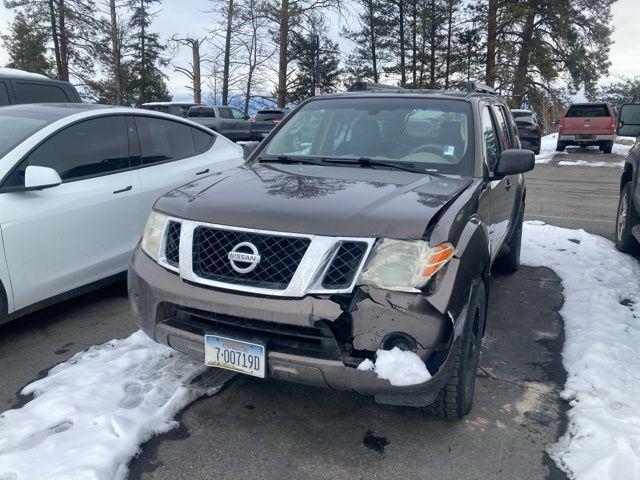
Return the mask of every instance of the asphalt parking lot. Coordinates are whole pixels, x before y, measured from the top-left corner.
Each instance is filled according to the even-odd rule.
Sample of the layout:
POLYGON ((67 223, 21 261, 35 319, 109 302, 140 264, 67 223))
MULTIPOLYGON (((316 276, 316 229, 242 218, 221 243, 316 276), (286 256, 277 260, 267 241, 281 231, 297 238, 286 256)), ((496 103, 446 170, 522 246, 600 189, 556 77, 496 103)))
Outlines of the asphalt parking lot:
MULTIPOLYGON (((217 395, 197 401, 180 414, 181 427, 147 442, 131 466, 131 478, 157 479, 254 478, 359 478, 518 479, 565 478, 545 453, 545 446, 555 441, 564 428, 564 403, 557 397, 565 379, 560 356, 563 340, 562 320, 557 313, 563 302, 561 283, 552 270, 523 268, 513 276, 495 275, 491 293, 490 314, 483 350, 474 410, 462 423, 445 423, 419 410, 376 405, 372 400, 351 394, 237 376, 217 395)), ((16 395, 20 388, 45 374, 49 368, 92 345, 134 332, 124 286, 117 285, 30 315, 0 329, 0 411, 21 405, 29 399, 16 395)), ((620 169, 612 167, 562 166, 558 163, 572 158, 619 163, 621 157, 590 151, 571 151, 528 173, 527 217, 570 228, 579 228, 611 238, 614 224, 620 169)))

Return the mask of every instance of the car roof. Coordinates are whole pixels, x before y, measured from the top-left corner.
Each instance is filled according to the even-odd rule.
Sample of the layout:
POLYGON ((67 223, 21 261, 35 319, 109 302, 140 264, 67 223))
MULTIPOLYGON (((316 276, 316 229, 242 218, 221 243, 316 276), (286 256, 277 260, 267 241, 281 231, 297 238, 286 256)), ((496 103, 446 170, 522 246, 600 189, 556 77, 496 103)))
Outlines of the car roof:
POLYGON ((472 92, 453 90, 410 89, 403 89, 399 87, 396 89, 388 89, 372 90, 326 94, 314 97, 312 99, 367 98, 392 98, 415 97, 462 100, 481 99, 505 101, 500 96, 482 92, 472 92))
POLYGON ((195 106, 202 105, 194 102, 146 102, 148 103, 143 103, 142 106, 170 106, 174 105, 179 106, 195 106))
POLYGON ((11 68, 4 67, 0 69, 0 77, 3 78, 29 79, 46 80, 55 80, 41 74, 28 72, 27 71, 11 68))
POLYGON ((523 109, 511 109, 511 112, 516 113, 524 113, 531 114, 535 113, 531 110, 523 109))

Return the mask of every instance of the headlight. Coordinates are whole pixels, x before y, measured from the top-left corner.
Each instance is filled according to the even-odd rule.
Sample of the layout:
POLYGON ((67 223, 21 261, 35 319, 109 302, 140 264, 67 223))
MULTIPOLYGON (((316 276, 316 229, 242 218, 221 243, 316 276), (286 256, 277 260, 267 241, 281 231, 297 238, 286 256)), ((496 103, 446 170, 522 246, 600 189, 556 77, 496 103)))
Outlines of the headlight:
POLYGON ((165 226, 168 216, 152 210, 147 221, 141 243, 141 247, 144 252, 157 262, 160 256, 160 248, 162 243, 165 226))
POLYGON ((377 287, 383 289, 410 292, 416 292, 428 282, 430 278, 442 268, 455 254, 455 250, 451 244, 445 243, 431 248, 426 241, 407 241, 387 239, 383 239, 376 244, 364 269, 359 278, 358 283, 377 287))

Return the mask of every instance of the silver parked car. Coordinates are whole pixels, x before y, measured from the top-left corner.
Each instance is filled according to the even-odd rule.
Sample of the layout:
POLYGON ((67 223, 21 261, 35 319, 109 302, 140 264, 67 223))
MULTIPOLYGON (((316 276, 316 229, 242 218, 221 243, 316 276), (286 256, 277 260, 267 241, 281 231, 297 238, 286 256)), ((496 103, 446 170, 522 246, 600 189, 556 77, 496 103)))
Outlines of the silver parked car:
POLYGON ((217 132, 234 141, 247 140, 251 140, 251 125, 250 116, 246 114, 239 109, 233 107, 223 106, 192 106, 188 112, 188 118, 217 132))

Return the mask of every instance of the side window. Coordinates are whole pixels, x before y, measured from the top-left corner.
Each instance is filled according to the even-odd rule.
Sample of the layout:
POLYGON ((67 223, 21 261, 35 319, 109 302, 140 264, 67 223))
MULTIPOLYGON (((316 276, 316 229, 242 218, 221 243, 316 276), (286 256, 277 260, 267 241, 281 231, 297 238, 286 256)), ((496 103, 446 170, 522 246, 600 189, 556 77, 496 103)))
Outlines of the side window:
POLYGON ((5 82, 0 82, 0 106, 6 105, 10 104, 8 91, 7 86, 5 82))
POLYGON ((232 114, 235 119, 245 119, 245 115, 241 110, 234 108, 232 108, 231 111, 232 114))
POLYGON ((14 83, 14 89, 17 103, 26 103, 69 102, 69 99, 63 89, 55 85, 42 83, 20 82, 18 81, 14 83))
POLYGON ((226 119, 232 119, 233 117, 232 112, 231 114, 231 109, 226 107, 220 107, 219 110, 220 117, 226 119))
POLYGON ((498 135, 488 106, 482 109, 482 129, 488 166, 490 172, 493 172, 496 166, 500 152, 498 135))
POLYGON ((181 123, 157 118, 137 116, 135 120, 138 132, 143 166, 168 161, 175 160, 195 155, 195 148, 194 139, 191 131, 191 127, 181 123))
POLYGON ((503 107, 494 105, 493 108, 496 120, 497 120, 497 128, 498 128, 501 145, 501 150, 506 150, 511 148, 511 143, 510 130, 506 114, 503 107))
POLYGON ((42 166, 55 169, 64 181, 75 180, 85 177, 105 174, 128 168, 130 166, 125 117, 119 116, 111 116, 88 120, 71 126, 49 138, 32 152, 26 160, 26 164, 30 166, 42 166))
POLYGON ((216 135, 208 133, 196 128, 191 128, 196 150, 196 154, 200 154, 208 150, 216 140, 216 135))

